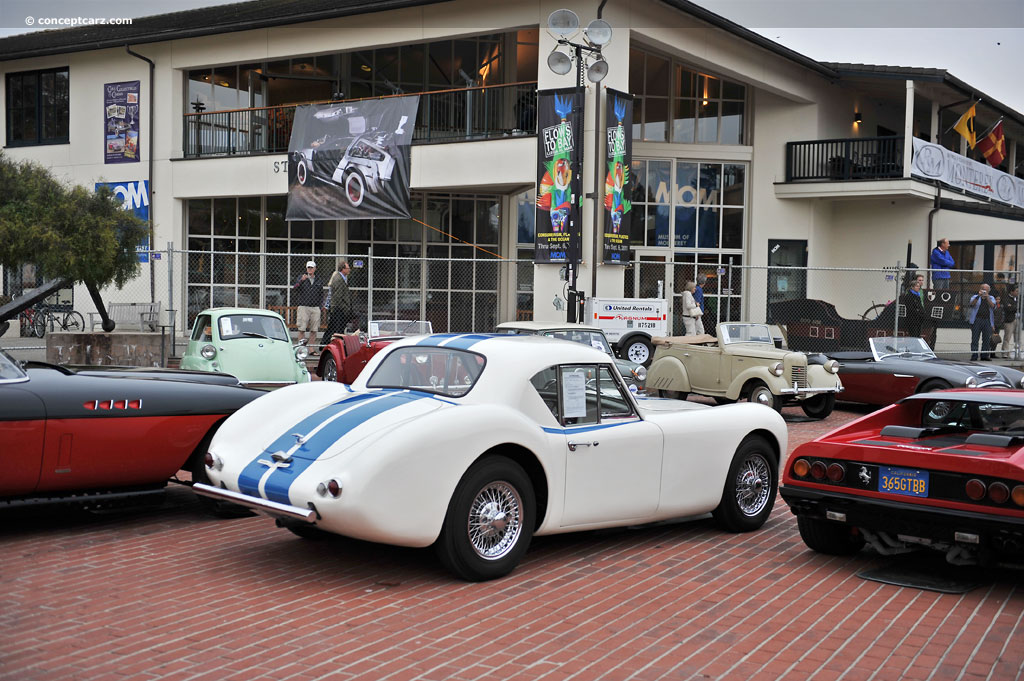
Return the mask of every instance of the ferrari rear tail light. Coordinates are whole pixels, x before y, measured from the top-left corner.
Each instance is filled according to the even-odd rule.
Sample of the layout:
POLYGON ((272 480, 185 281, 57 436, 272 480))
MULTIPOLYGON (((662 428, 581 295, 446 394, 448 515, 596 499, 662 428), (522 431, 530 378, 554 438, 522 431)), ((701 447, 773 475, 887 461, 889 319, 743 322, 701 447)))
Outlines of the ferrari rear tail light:
POLYGON ((831 463, 827 468, 826 474, 829 480, 833 482, 841 482, 845 476, 845 467, 839 463, 831 463))
POLYGON ((827 468, 824 462, 816 461, 811 465, 810 472, 812 477, 818 480, 823 480, 826 476, 827 468))
POLYGON ((978 501, 982 500, 985 496, 986 492, 986 485, 981 480, 975 479, 971 479, 966 483, 965 490, 966 494, 971 500, 978 501))
POLYGON ((1011 495, 1013 502, 1019 506, 1024 507, 1024 485, 1018 485, 1013 488, 1011 495))
POLYGON ((802 458, 795 461, 793 465, 793 474, 800 477, 807 477, 810 471, 810 463, 805 459, 802 458))
POLYGON ((1010 492, 1008 486, 1001 482, 996 482, 989 485, 988 492, 989 499, 994 502, 1001 504, 1006 502, 1009 498, 1010 492))

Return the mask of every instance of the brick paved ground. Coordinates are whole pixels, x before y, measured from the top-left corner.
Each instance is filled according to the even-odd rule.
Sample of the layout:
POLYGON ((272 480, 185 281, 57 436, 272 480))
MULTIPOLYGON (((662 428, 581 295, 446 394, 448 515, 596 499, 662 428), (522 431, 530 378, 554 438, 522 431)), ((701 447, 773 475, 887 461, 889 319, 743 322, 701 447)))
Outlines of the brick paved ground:
MULTIPOLYGON (((1024 600, 1018 571, 986 572, 984 585, 964 595, 947 595, 862 580, 855 573, 886 561, 866 551, 852 558, 831 558, 809 552, 799 539, 794 519, 781 501, 763 531, 745 535, 722 534, 706 518, 633 530, 607 531, 536 539, 524 563, 508 578, 479 585, 453 581, 428 552, 335 539, 312 543, 277 529, 266 516, 220 521, 203 516, 188 490, 174 486, 164 508, 101 516, 7 512, 0 515, 0 678, 21 681, 176 679, 227 681, 341 679, 509 679, 562 681, 594 679, 1005 680, 1021 678, 1024 667, 1024 600)), ((793 446, 859 414, 839 410, 825 423, 791 423, 793 446)))

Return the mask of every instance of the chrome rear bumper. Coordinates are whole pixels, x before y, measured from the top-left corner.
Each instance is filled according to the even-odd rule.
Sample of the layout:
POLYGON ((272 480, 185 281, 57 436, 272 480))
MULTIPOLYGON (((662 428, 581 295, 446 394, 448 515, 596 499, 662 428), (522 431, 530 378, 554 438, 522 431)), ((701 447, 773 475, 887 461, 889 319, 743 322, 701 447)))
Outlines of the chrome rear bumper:
POLYGON ((296 507, 291 505, 267 500, 201 483, 196 483, 191 487, 196 494, 232 503, 263 512, 274 517, 286 517, 309 523, 313 523, 317 518, 317 512, 313 509, 296 507))

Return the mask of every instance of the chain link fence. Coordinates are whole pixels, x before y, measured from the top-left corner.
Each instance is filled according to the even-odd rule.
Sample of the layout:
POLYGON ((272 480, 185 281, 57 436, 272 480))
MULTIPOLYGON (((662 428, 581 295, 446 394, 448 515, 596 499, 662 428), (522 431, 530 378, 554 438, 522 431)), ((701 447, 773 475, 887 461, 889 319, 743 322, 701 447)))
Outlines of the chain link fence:
POLYGON ((939 355, 962 360, 974 357, 1020 359, 1021 300, 1015 289, 1023 274, 1018 271, 994 270, 947 270, 951 276, 940 280, 932 270, 897 266, 873 269, 745 266, 728 267, 727 280, 742 282, 748 319, 776 324, 783 330, 789 348, 810 352, 826 352, 868 349, 868 338, 880 336, 922 336, 939 355), (976 297, 986 284, 995 303, 990 312, 976 297), (972 314, 972 301, 978 311, 972 314))

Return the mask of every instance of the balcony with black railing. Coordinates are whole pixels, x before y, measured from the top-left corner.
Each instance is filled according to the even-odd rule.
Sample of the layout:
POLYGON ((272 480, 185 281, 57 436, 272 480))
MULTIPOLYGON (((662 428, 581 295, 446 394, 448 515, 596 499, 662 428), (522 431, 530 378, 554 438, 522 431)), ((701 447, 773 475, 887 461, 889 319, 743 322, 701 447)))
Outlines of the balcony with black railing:
MULTIPOLYGON (((536 81, 512 84, 418 93, 420 101, 413 137, 413 143, 474 141, 536 134, 536 81)), ((184 114, 183 150, 185 158, 256 155, 287 152, 296 105, 289 105, 208 112, 184 114)))
POLYGON ((880 137, 856 138, 787 142, 786 147, 786 182, 817 181, 877 180, 884 179, 903 178, 904 137, 880 137))

